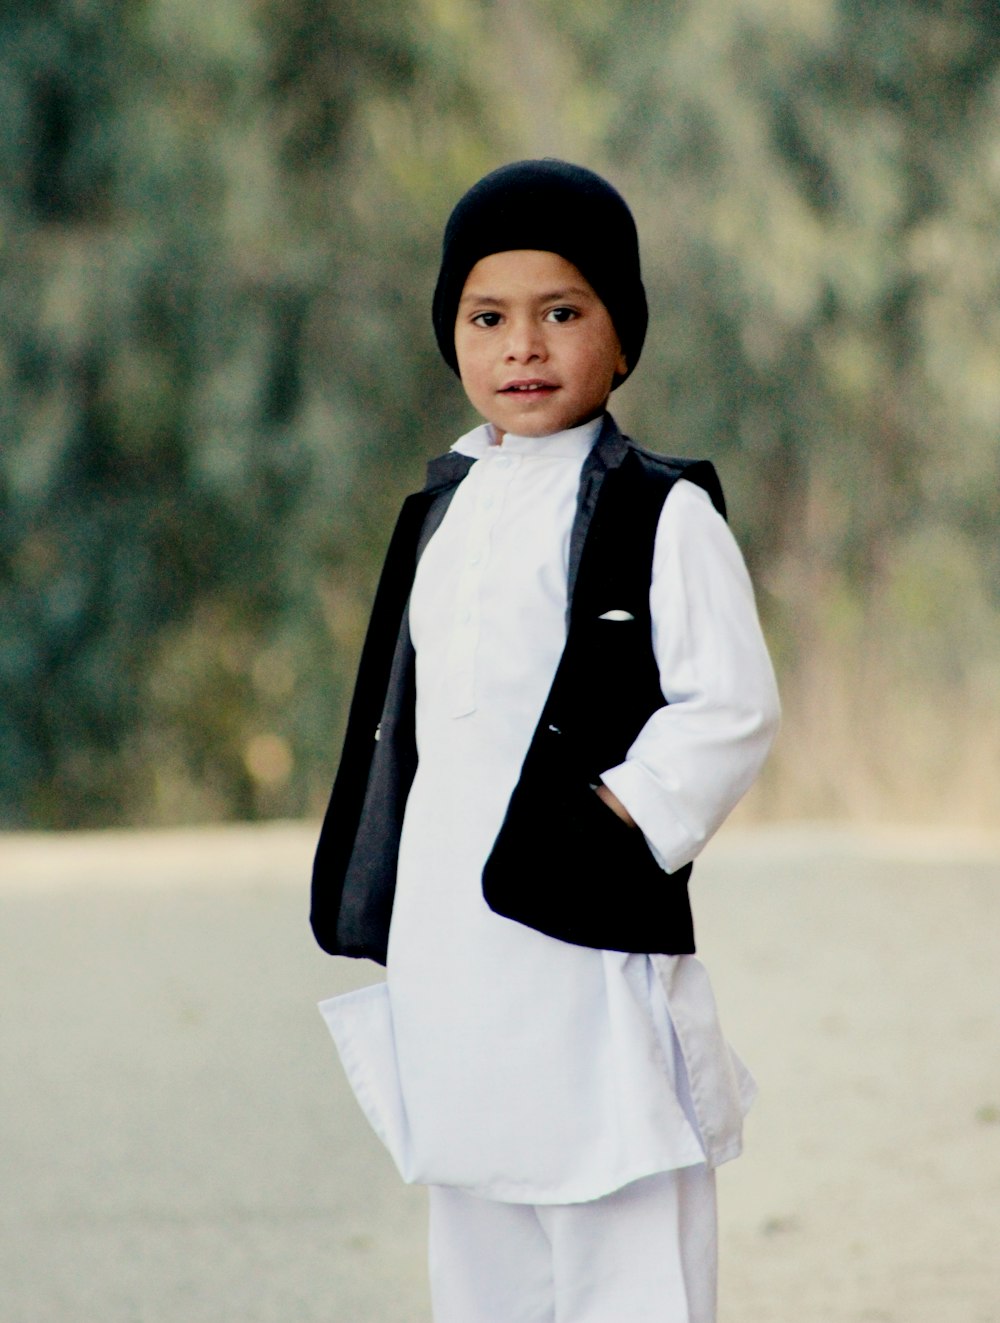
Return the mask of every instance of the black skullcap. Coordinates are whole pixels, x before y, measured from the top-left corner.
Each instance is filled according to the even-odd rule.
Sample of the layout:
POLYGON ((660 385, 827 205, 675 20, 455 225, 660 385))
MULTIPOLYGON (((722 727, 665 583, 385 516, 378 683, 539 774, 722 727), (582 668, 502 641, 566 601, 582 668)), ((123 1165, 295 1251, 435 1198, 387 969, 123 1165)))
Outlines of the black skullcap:
POLYGON ((498 252, 525 249, 555 252, 578 268, 607 308, 624 351, 629 375, 637 363, 645 337, 648 318, 646 297, 641 279, 637 231, 625 199, 605 180, 590 170, 554 158, 513 162, 486 175, 459 200, 448 220, 443 239, 441 267, 433 299, 433 321, 439 348, 447 364, 458 374, 454 335, 459 301, 470 271, 480 259, 498 252))

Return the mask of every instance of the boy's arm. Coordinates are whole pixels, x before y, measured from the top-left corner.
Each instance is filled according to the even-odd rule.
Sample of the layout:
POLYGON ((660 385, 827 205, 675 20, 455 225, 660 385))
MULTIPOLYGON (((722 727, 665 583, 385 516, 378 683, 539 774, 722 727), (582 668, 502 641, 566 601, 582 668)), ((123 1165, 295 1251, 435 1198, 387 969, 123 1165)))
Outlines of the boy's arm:
POLYGON ((612 810, 641 828, 656 859, 669 872, 694 858, 752 783, 763 763, 777 728, 780 708, 774 676, 757 617, 752 587, 740 552, 726 524, 701 489, 681 479, 669 493, 658 525, 650 593, 654 648, 667 705, 654 712, 640 732, 623 763, 603 773, 598 792, 612 810))
POLYGON ((637 824, 622 802, 605 784, 601 783, 595 787, 596 794, 608 807, 630 827, 637 827, 637 824))

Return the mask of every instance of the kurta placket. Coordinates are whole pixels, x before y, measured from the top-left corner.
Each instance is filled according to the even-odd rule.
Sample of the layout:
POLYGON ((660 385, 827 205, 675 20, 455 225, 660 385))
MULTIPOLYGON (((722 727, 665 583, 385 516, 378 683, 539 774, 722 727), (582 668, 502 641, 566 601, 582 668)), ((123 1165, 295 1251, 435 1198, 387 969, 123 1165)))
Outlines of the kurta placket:
MULTIPOLYGON (((582 467, 600 422, 546 438, 506 437, 498 448, 484 426, 455 447, 476 460, 423 553, 410 599, 410 627, 417 658, 417 773, 406 805, 385 983, 322 1004, 358 1098, 407 1180, 457 1186, 490 1198, 540 1204, 591 1200, 653 1172, 735 1156, 751 1085, 722 1038, 707 977, 695 957, 662 958, 596 950, 559 941, 492 913, 482 898, 481 877, 565 644, 568 548, 582 467)), ((643 784, 640 811, 647 817, 655 783, 670 777, 649 754, 647 737, 642 765, 628 770, 643 784)), ((661 839, 664 851, 685 849, 675 822, 661 839)), ((703 806, 706 823, 723 811, 714 802, 703 806)))

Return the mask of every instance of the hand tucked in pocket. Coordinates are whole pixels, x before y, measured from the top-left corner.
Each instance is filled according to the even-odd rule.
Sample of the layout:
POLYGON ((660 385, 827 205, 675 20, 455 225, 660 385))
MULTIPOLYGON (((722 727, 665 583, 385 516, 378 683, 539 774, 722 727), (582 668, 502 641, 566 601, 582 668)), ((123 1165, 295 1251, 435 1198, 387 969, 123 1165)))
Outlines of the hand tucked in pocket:
POLYGON ((609 809, 613 811, 619 818, 629 826, 635 828, 637 824, 621 800, 603 783, 599 783, 595 788, 595 792, 609 809))

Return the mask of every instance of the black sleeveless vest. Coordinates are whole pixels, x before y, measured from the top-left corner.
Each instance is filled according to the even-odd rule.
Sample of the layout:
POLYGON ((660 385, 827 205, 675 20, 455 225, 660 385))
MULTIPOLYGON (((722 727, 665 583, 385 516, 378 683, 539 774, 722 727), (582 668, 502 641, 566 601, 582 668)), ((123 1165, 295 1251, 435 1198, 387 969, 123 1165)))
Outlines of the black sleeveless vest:
MULTIPOLYGON (((623 823, 592 790, 601 772, 621 762, 648 717, 664 703, 652 648, 649 591, 655 533, 663 501, 680 476, 701 485, 724 514, 722 491, 709 462, 671 459, 644 451, 622 436, 608 414, 597 442, 584 464, 570 546, 567 640, 550 692, 482 879, 484 898, 495 912, 562 940, 597 948, 676 954, 695 950, 687 885, 691 864, 668 875, 656 864, 640 831, 623 823)), ((405 612, 417 560, 473 461, 453 453, 430 464, 428 485, 404 503, 376 594, 340 763, 314 863, 311 920, 316 939, 328 952, 385 961, 403 814, 417 764, 414 728, 415 660, 405 612)))

